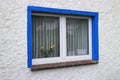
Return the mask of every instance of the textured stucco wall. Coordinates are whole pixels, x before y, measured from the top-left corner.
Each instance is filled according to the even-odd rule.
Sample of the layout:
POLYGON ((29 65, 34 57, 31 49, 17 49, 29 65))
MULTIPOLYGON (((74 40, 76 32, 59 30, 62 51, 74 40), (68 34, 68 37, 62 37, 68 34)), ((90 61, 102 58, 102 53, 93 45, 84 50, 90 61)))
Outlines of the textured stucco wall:
POLYGON ((0 80, 120 80, 120 30, 120 5, 120 0, 0 0, 0 80), (57 8, 68 9, 76 10, 87 11, 99 12, 99 46, 100 60, 99 64, 95 65, 80 66, 74 67, 59 68, 55 69, 44 70, 32 72, 27 67, 27 6, 29 5, 57 8))

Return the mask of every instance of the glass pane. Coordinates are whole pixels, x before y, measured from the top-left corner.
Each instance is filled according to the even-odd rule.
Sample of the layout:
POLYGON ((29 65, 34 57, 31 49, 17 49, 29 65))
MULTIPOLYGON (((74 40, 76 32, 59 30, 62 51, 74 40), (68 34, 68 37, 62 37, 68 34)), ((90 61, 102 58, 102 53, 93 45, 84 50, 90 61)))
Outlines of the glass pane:
POLYGON ((66 28, 67 42, 67 56, 83 55, 85 55, 89 54, 89 45, 88 38, 89 40, 88 35, 88 19, 81 19, 71 18, 67 18, 66 21, 66 28))
POLYGON ((40 16, 32 16, 32 48, 33 46, 32 51, 32 58, 41 58, 54 57, 58 57, 60 55, 59 52, 59 19, 58 17, 54 17, 40 16))

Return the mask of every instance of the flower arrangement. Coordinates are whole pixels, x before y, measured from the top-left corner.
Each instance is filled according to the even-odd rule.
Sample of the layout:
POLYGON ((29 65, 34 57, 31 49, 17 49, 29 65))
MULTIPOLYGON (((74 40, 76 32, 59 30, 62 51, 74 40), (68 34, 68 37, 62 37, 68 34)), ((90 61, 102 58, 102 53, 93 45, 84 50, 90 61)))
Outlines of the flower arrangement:
POLYGON ((54 51, 55 45, 51 45, 49 49, 47 50, 45 50, 44 46, 41 46, 40 51, 45 57, 49 57, 51 53, 55 52, 54 51))

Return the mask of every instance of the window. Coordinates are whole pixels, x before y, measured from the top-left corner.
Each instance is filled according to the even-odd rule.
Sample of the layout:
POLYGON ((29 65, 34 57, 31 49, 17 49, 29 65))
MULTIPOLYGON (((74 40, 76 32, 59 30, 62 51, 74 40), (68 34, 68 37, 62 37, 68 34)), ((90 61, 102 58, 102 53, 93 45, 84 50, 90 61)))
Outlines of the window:
POLYGON ((60 41, 59 43, 59 18, 57 17, 46 16, 38 15, 39 14, 35 15, 33 12, 32 17, 32 36, 33 34, 32 39, 32 59, 45 58, 54 57, 58 57, 60 56, 59 45, 60 41))
POLYGON ((28 9, 28 34, 28 67, 33 69, 42 69, 46 68, 59 67, 84 64, 90 63, 94 63, 98 62, 98 13, 94 12, 85 12, 70 10, 57 9, 49 8, 37 7, 29 6, 28 9))

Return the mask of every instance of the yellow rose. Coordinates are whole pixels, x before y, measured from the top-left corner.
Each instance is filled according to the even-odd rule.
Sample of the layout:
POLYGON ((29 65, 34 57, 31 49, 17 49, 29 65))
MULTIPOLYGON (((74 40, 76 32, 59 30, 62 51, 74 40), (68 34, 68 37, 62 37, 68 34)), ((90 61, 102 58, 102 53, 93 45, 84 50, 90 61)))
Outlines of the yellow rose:
POLYGON ((54 48, 55 46, 56 45, 51 45, 50 48, 54 48))

